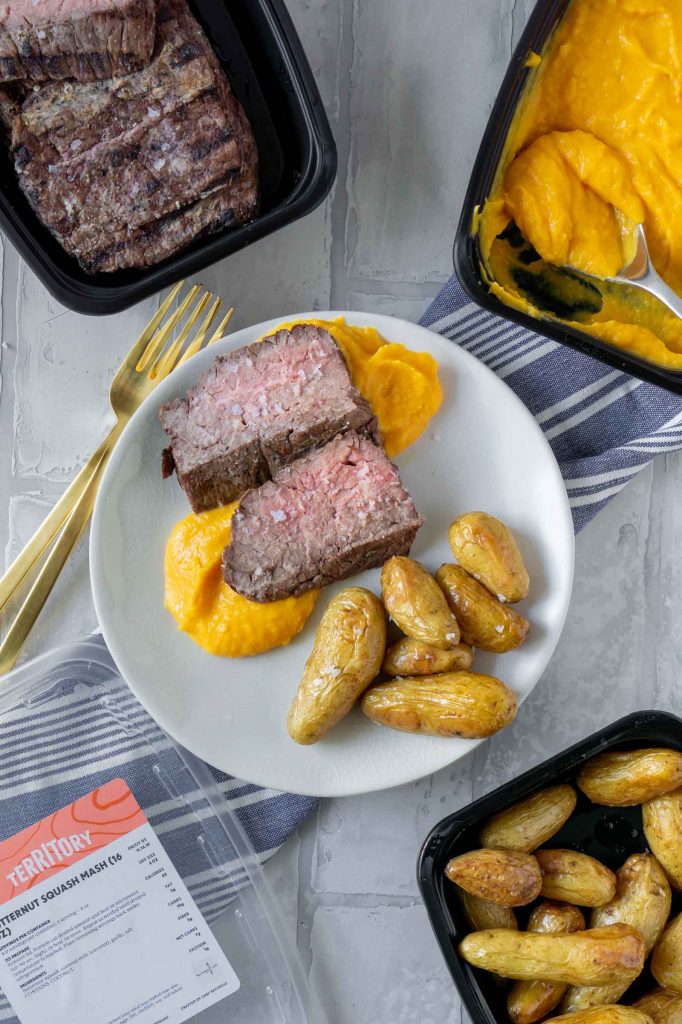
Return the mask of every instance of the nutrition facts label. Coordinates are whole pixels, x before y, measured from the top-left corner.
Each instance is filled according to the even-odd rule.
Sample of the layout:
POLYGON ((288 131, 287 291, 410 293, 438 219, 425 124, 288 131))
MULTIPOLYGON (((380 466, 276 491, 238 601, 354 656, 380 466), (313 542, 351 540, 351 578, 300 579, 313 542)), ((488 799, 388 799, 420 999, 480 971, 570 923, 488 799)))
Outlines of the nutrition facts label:
POLYGON ((172 1024, 181 1024, 239 989, 239 981, 127 785, 117 779, 0 845, 0 986, 22 1024, 172 1024))

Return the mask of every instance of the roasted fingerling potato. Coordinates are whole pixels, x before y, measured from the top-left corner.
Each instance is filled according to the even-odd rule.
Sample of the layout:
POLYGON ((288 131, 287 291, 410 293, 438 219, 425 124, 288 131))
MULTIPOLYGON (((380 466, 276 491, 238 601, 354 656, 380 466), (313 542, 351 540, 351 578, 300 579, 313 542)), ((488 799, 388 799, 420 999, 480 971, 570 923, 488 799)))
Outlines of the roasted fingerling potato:
POLYGON ((514 930, 518 930, 518 923, 513 908, 502 906, 468 892, 457 886, 457 896, 463 908, 466 917, 473 930, 477 931, 489 929, 506 928, 514 930))
POLYGON ((575 790, 569 785, 556 785, 541 791, 499 813, 489 820, 481 832, 480 839, 482 847, 509 849, 527 853, 531 853, 550 840, 563 826, 575 809, 577 797, 575 790))
POLYGON ((555 1017, 552 1022, 561 1022, 561 1024, 652 1024, 651 1019, 644 1013, 632 1006, 608 1005, 574 1012, 555 1017))
POLYGON ((435 674, 452 671, 467 671, 471 669, 474 659, 474 651, 469 645, 461 643, 450 650, 445 651, 406 636, 387 649, 382 668, 383 673, 392 677, 398 677, 435 674))
POLYGON ((654 798, 643 804, 642 813, 645 836, 652 851, 664 869, 674 888, 678 890, 682 889, 682 787, 673 791, 654 798))
POLYGON ((460 643, 460 630, 456 619, 449 607, 442 591, 432 575, 418 562, 405 556, 393 556, 383 567, 381 574, 382 597, 384 605, 391 619, 408 637, 445 651, 455 648, 460 643))
POLYGON ((464 938, 459 945, 460 955, 471 965, 510 979, 549 981, 571 985, 586 985, 609 984, 634 978, 641 972, 644 961, 644 942, 635 930, 625 925, 614 925, 609 927, 566 934, 545 934, 504 930, 493 930, 472 933, 464 938))
POLYGON ((364 588, 346 588, 331 601, 317 629, 312 653, 306 663, 302 679, 289 711, 288 730, 291 738, 300 744, 308 745, 318 741, 347 714, 378 673, 385 654, 387 627, 384 607, 376 596, 364 588))
MULTIPOLYGON (((507 1008, 510 1019, 515 1024, 533 1024, 544 1019, 560 1002, 567 989, 566 984, 535 980, 537 981, 517 981, 510 990, 507 1001, 507 1008)), ((570 905, 543 901, 531 914, 526 928, 529 932, 550 933, 567 933, 584 930, 586 925, 580 909, 570 905)))
POLYGON ((663 932, 654 950, 651 960, 651 971, 655 979, 662 987, 682 993, 682 914, 678 914, 667 926, 663 932))
MULTIPOLYGON (((616 874, 616 895, 612 901, 594 909, 590 917, 590 927, 595 928, 620 923, 629 925, 637 930, 644 940, 646 956, 653 949, 668 920, 671 906, 671 890, 663 869, 652 854, 635 854, 630 856, 616 874)), ((607 986, 571 987, 561 1007, 566 1012, 585 1009, 594 1006, 617 1003, 630 985, 630 981, 607 986)))
POLYGON ((449 532, 449 542, 456 561, 500 600, 513 603, 527 596, 529 589, 529 577, 515 539, 507 526, 493 516, 483 512, 472 512, 461 516, 450 525, 449 532))
POLYGON ((502 603, 464 569, 459 565, 445 564, 438 569, 435 576, 460 626, 462 641, 480 649, 497 653, 505 653, 522 645, 527 638, 530 627, 529 622, 509 605, 502 603))
POLYGON ((577 784, 592 802, 608 806, 632 806, 643 803, 682 786, 682 752, 666 748, 649 748, 640 750, 607 752, 590 759, 579 774, 577 784))
POLYGON ((465 891, 504 907, 517 907, 529 904, 539 895, 542 880, 539 867, 533 857, 513 851, 503 851, 483 849, 467 852, 450 860, 444 870, 447 878, 465 891))
POLYGON ((514 720, 517 708, 516 696, 506 685, 493 677, 467 672, 452 672, 435 675, 400 678, 371 687, 362 698, 362 710, 374 723, 405 732, 444 737, 485 738, 499 732, 514 720))
POLYGON ((613 872, 594 858, 573 850, 563 849, 543 849, 537 851, 535 855, 542 873, 542 897, 570 903, 580 906, 597 907, 613 899, 616 889, 616 878, 613 872))
POLYGON ((635 1002, 633 1007, 648 1015, 655 1024, 682 1024, 682 995, 672 990, 659 987, 635 1002))

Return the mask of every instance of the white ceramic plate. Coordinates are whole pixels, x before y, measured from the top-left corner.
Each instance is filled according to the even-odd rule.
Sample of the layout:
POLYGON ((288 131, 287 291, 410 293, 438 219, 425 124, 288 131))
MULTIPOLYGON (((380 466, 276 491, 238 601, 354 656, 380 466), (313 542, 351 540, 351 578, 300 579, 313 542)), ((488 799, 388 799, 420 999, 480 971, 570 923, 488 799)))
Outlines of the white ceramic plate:
MULTIPOLYGON (((254 658, 230 660, 208 655, 178 629, 164 606, 163 554, 166 540, 174 524, 190 510, 176 479, 162 481, 159 461, 165 438, 156 417, 162 403, 185 392, 218 353, 247 345, 282 321, 272 321, 243 330, 201 353, 159 385, 129 423, 113 453, 98 496, 91 537, 91 574, 95 605, 104 636, 123 676, 143 705, 176 740, 213 765, 241 779, 276 789, 321 796, 349 795, 398 785, 429 774, 463 757, 475 745, 472 741, 413 736, 373 725, 357 710, 314 747, 298 747, 286 733, 286 717, 318 622, 332 594, 344 585, 327 588, 302 634, 288 646, 254 658)), ((532 580, 530 597, 519 606, 533 624, 529 640, 521 649, 501 656, 479 653, 475 669, 500 677, 524 700, 538 681, 558 641, 568 607, 572 583, 574 536, 566 493, 555 458, 529 411, 491 371, 452 342, 418 326, 389 317, 362 313, 322 312, 281 319, 346 317, 350 323, 375 326, 387 340, 432 353, 438 361, 445 394, 444 405, 421 439, 396 460, 405 484, 426 520, 411 553, 433 571, 452 558, 447 539, 448 523, 464 511, 485 510, 503 519, 517 536, 532 580)), ((379 569, 357 576, 352 582, 379 592, 379 569)))

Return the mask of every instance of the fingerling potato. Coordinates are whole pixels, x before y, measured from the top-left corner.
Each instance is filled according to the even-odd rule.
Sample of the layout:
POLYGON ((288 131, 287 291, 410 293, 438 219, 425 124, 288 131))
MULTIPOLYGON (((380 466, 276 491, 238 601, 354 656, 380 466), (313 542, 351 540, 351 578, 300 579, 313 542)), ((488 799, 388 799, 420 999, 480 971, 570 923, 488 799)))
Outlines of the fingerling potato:
MULTIPOLYGON (((507 1001, 508 1015, 515 1024, 535 1024, 546 1017, 560 1002, 566 990, 566 984, 535 980, 537 981, 517 981, 510 991, 507 1001)), ((567 933, 585 930, 585 922, 580 909, 566 904, 543 902, 531 913, 527 927, 528 932, 550 933, 567 933)))
POLYGON ((388 648, 382 667, 383 672, 391 677, 435 674, 452 671, 469 671, 474 660, 474 652, 470 646, 462 643, 448 651, 444 651, 420 641, 405 637, 388 648))
POLYGON ((537 850, 535 855, 542 873, 542 897, 588 907, 599 906, 613 899, 616 889, 616 878, 613 872, 594 858, 573 850, 555 849, 537 850))
POLYGON ((643 804, 642 813, 645 836, 652 851, 666 872, 674 888, 682 890, 682 787, 671 792, 654 798, 643 804))
POLYGON ((655 979, 662 987, 682 992, 682 914, 678 914, 668 925, 663 932, 654 950, 651 960, 651 970, 655 979))
POLYGON ((381 575, 382 599, 389 616, 407 636, 442 650, 450 650, 458 645, 460 640, 459 626, 439 586, 432 575, 425 570, 421 564, 405 556, 393 556, 383 567, 381 575))
POLYGON ((655 1024, 682 1024, 682 995, 672 990, 661 988, 656 988, 633 1004, 635 1008, 648 1015, 655 1024))
POLYGON ((520 646, 526 640, 530 627, 528 621, 511 607, 502 603, 464 569, 457 565, 445 564, 438 569, 435 576, 460 626, 462 640, 466 643, 487 651, 503 653, 520 646))
POLYGON ((526 905, 534 900, 540 894, 541 878, 540 869, 533 857, 513 851, 503 851, 482 849, 467 852, 450 860, 445 869, 446 877, 465 891, 505 907, 514 907, 526 905))
POLYGON ((518 930, 518 923, 513 909, 497 904, 468 892, 458 886, 457 895, 463 907, 466 918, 473 929, 477 931, 481 930, 503 928, 518 930))
POLYGON ((651 1024, 651 1019, 639 1010, 631 1006, 609 1005, 569 1013, 553 1018, 553 1022, 561 1022, 561 1024, 651 1024))
MULTIPOLYGON (((590 928, 596 928, 619 923, 631 925, 644 939, 646 956, 653 949, 667 922, 671 906, 671 890, 664 872, 657 860, 651 854, 635 854, 630 856, 616 874, 617 887, 614 899, 610 902, 594 909, 590 917, 590 928)), ((631 982, 626 982, 608 986, 574 987, 569 990, 561 1008, 566 1012, 618 1002, 631 982)))
POLYGON ((682 786, 682 752, 664 748, 649 748, 637 750, 608 752, 598 755, 587 762, 579 774, 577 784, 592 802, 608 806, 634 806, 682 786))
POLYGON ((401 678, 372 687, 365 694, 362 700, 362 711, 374 722, 400 731, 446 737, 485 738, 508 726, 515 718, 517 706, 515 694, 506 685, 492 677, 466 672, 452 672, 435 675, 401 678))
POLYGON ((479 838, 483 847, 510 849, 531 853, 552 838, 569 818, 575 808, 577 797, 575 790, 569 785, 557 785, 543 790, 495 815, 484 827, 479 838))
POLYGON ((472 512, 459 517, 449 527, 449 542, 455 558, 463 568, 501 600, 513 603, 527 596, 529 588, 529 577, 517 544, 509 528, 494 516, 481 512, 472 512))
POLYGON ((518 980, 536 980, 578 985, 593 984, 607 984, 635 977, 641 972, 644 961, 644 943, 636 931, 625 925, 614 925, 606 928, 582 931, 569 934, 549 934, 514 932, 507 930, 493 930, 472 933, 463 939, 459 947, 460 954, 468 963, 506 978, 518 980))
POLYGON ((288 732, 297 743, 307 745, 317 742, 350 711, 359 697, 378 674, 385 653, 387 628, 384 608, 376 596, 364 588, 346 588, 331 601, 317 629, 312 653, 306 663, 302 679, 289 711, 288 732))

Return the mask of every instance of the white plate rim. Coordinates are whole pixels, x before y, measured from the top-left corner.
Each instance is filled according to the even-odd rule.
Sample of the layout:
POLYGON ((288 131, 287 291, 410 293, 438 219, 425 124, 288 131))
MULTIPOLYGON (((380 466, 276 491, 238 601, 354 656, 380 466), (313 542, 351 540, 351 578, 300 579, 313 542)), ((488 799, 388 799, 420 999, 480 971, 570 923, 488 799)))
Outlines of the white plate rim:
MULTIPOLYGON (((432 335, 442 341, 449 341, 457 351, 457 356, 472 367, 474 372, 488 375, 504 391, 519 415, 530 426, 545 449, 559 492, 563 492, 563 522, 558 526, 568 544, 567 556, 569 561, 566 588, 562 595, 553 644, 548 645, 534 681, 525 694, 520 696, 519 706, 529 697, 541 679, 555 650, 564 626, 572 595, 575 560, 575 537, 569 500, 556 458, 544 434, 530 411, 513 390, 484 363, 453 341, 435 331, 404 319, 383 314, 346 310, 318 310, 287 314, 247 327, 225 337, 210 348, 214 356, 233 349, 243 336, 245 345, 283 323, 310 319, 333 320, 342 317, 351 325, 374 327, 390 341, 391 325, 396 325, 422 335, 432 335)), ((151 392, 126 424, 103 473, 93 512, 89 546, 91 588, 96 615, 105 641, 121 675, 137 699, 151 716, 175 741, 212 764, 201 750, 201 743, 181 734, 161 708, 147 698, 145 692, 136 686, 124 646, 108 628, 105 604, 104 572, 102 563, 104 510, 107 494, 114 481, 116 471, 126 452, 126 440, 132 436, 138 420, 144 417, 151 406, 159 406, 177 393, 172 374, 151 392)), ((474 751, 485 739, 467 741, 467 749, 444 759, 426 773, 398 767, 382 784, 357 785, 327 784, 312 791, 288 784, 286 791, 297 795, 317 797, 342 797, 376 792, 405 784, 452 765, 474 751)), ((243 779, 247 783, 277 790, 270 777, 243 779)), ((217 765, 228 774, 234 774, 227 766, 217 765)), ((190 367, 196 356, 185 365, 190 367)), ((415 336, 415 348, 420 347, 415 336)))

